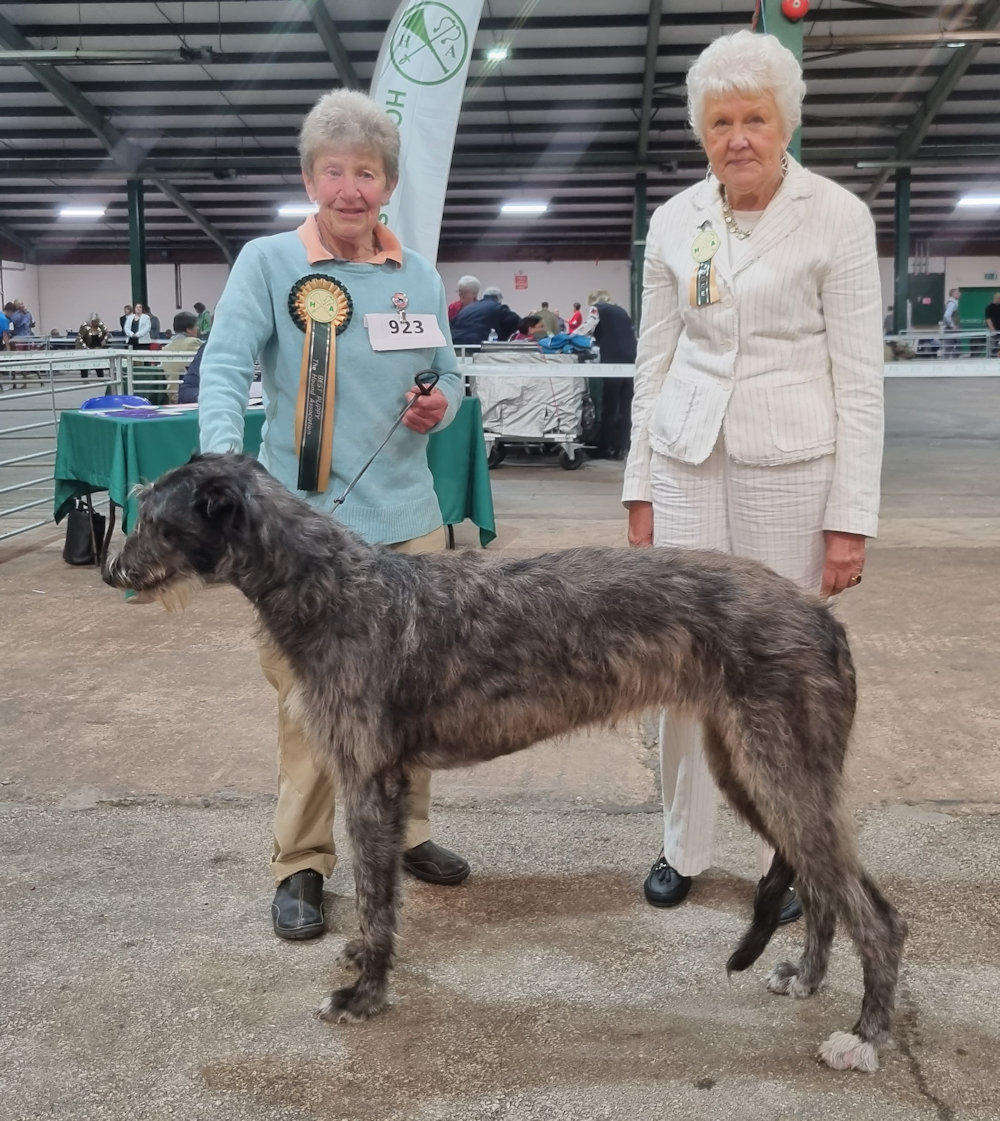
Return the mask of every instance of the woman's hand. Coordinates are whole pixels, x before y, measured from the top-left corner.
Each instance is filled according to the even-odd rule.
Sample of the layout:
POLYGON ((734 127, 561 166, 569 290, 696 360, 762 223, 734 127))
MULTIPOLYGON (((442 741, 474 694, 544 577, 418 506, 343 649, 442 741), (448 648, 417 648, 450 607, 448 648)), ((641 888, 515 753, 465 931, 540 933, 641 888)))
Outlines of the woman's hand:
POLYGON ((407 400, 414 400, 402 420, 403 425, 421 434, 426 433, 442 420, 447 410, 448 400, 440 390, 433 388, 429 393, 424 394, 414 387, 407 392, 407 400))
POLYGON ((826 548, 821 590, 820 594, 823 598, 834 596, 847 588, 855 586, 860 583, 865 560, 866 540, 864 535, 828 530, 824 532, 826 548))
POLYGON ((653 507, 651 502, 639 501, 630 501, 628 508, 628 543, 630 547, 651 547, 653 543, 653 507))

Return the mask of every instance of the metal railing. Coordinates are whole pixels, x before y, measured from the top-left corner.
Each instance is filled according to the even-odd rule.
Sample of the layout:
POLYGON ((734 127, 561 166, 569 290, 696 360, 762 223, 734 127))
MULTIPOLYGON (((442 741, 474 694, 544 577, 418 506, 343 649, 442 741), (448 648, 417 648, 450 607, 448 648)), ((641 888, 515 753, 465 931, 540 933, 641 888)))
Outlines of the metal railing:
MULTIPOLYGON (((63 410, 76 410, 87 398, 112 393, 136 393, 152 397, 167 394, 176 383, 177 371, 172 368, 169 378, 151 352, 120 351, 111 349, 87 350, 35 349, 28 351, 0 353, 0 542, 53 523, 54 473, 59 420, 63 410)), ((193 354, 183 355, 188 362, 193 354)))

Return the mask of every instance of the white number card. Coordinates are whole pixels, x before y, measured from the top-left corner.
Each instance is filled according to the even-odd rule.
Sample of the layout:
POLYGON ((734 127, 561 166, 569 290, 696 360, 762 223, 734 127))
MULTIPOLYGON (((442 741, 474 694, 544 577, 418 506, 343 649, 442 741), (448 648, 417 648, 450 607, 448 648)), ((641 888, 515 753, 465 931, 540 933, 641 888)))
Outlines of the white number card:
POLYGON ((404 314, 368 314, 363 317, 373 350, 380 351, 413 349, 446 346, 446 340, 434 314, 408 313, 404 314))

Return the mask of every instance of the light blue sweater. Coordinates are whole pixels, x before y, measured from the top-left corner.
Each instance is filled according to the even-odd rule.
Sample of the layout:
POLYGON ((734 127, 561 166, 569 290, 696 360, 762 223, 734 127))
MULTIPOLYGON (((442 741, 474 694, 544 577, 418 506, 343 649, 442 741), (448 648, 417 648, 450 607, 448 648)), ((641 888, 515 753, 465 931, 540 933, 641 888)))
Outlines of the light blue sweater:
MULTIPOLYGON (((260 360, 265 414, 260 461, 272 475, 319 510, 331 511, 334 503, 383 439, 404 405, 416 373, 431 368, 440 374, 438 387, 448 399, 448 411, 437 429, 447 426, 459 410, 463 389, 452 346, 375 353, 363 322, 366 313, 393 313, 392 296, 399 291, 408 296, 408 313, 434 313, 450 345, 445 289, 436 271, 424 257, 404 249, 403 266, 329 261, 310 266, 302 239, 293 231, 250 241, 238 257, 216 309, 212 329, 202 357, 199 414, 201 449, 210 453, 241 450, 244 418, 255 359, 260 360), (287 298, 295 282, 311 272, 335 277, 353 298, 353 316, 336 341, 336 385, 331 479, 324 493, 297 492, 298 455, 293 440, 304 333, 290 317, 287 298)), ((426 437, 401 424, 334 516, 372 543, 394 543, 425 535, 443 523, 426 458, 426 437)))

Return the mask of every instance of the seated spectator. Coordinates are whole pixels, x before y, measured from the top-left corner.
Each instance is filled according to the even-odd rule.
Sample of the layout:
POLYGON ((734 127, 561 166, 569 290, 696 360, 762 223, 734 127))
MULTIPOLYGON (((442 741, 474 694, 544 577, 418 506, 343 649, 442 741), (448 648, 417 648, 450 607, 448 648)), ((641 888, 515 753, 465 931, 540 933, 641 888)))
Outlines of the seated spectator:
POLYGON ((540 339, 547 337, 545 325, 541 317, 537 315, 529 315, 522 319, 516 332, 510 337, 510 341, 530 341, 538 343, 540 339))
POLYGON ((475 302, 479 295, 480 289, 480 281, 472 275, 464 275, 459 280, 457 286, 458 299, 448 305, 448 313, 449 323, 453 322, 457 314, 465 307, 475 302))
POLYGON ((180 311, 174 316, 173 323, 174 334, 161 350, 161 358, 166 386, 165 392, 168 403, 175 403, 178 399, 178 390, 185 372, 190 363, 191 355, 200 349, 201 345, 198 328, 198 316, 192 312, 180 311), (168 353, 179 352, 188 356, 180 358, 169 358, 168 353))
POLYGON ((205 348, 200 348, 194 355, 183 376, 178 389, 176 400, 178 404, 197 404, 200 387, 200 368, 205 348))
MULTIPOLYGON (((87 319, 78 329, 75 349, 98 349, 107 347, 110 333, 97 312, 92 312, 87 319)), ((81 369, 80 374, 83 379, 89 378, 90 369, 81 369)), ((95 376, 100 377, 103 371, 99 369, 94 369, 95 376)), ((57 330, 53 328, 52 337, 59 337, 57 330)))
POLYGON ((480 298, 460 310, 451 324, 452 342, 457 345, 477 345, 489 339, 491 331, 495 332, 495 338, 507 340, 520 327, 521 317, 504 303, 502 291, 495 287, 487 287, 480 298))

